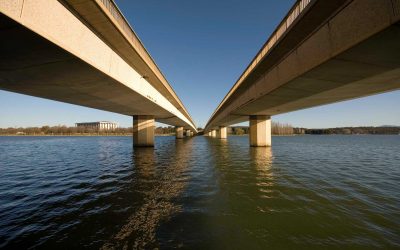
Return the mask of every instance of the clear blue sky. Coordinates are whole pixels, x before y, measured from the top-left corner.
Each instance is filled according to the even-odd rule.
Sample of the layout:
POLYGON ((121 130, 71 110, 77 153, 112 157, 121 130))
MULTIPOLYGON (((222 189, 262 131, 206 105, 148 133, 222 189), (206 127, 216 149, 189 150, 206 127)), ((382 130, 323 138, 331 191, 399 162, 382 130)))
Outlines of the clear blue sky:
MULTIPOLYGON (((241 1, 237 0, 221 1, 191 1, 183 0, 167 1, 153 0, 139 1, 117 0, 118 5, 186 107, 198 126, 203 127, 216 107, 293 4, 294 0, 267 1, 263 0, 241 1)), ((388 93, 284 114, 272 117, 274 121, 289 123, 295 126, 314 128, 368 125, 376 126, 383 125, 400 125, 400 90, 388 93)), ((0 127, 56 125, 61 124, 72 125, 76 122, 104 120, 116 121, 125 128, 133 123, 131 117, 48 100, 0 91, 0 127)))

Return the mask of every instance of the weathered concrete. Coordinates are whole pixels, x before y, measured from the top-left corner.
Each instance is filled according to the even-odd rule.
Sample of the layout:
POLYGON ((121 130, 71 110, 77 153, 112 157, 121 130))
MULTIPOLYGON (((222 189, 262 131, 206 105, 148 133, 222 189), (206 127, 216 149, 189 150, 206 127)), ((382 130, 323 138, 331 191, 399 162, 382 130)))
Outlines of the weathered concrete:
POLYGON ((186 137, 190 137, 191 135, 191 131, 190 130, 186 130, 186 137))
POLYGON ((216 130, 211 130, 211 137, 216 137, 216 130))
POLYGON ((261 115, 255 115, 249 117, 249 128, 250 132, 249 137, 250 146, 260 147, 271 146, 271 120, 269 116, 261 115))
POLYGON ((176 134, 176 138, 179 139, 183 139, 184 137, 184 133, 183 135, 184 129, 183 127, 177 127, 175 128, 176 134))
POLYGON ((315 106, 361 97, 393 90, 400 89, 400 61, 398 55, 400 48, 400 2, 396 0, 340 0, 334 1, 312 0, 300 13, 298 4, 305 1, 298 1, 293 9, 288 15, 266 43, 226 96, 210 118, 205 128, 206 131, 246 121, 250 115, 274 115, 315 106))
POLYGON ((155 121, 153 116, 136 115, 138 116, 133 116, 133 132, 134 146, 139 147, 150 147, 154 146, 154 139, 155 121))
POLYGON ((227 127, 223 126, 220 126, 218 132, 218 138, 221 139, 226 139, 227 137, 227 127))
POLYGON ((105 0, 60 1, 54 0, 27 0, 23 1, 3 0, 0 3, 0 32, 1 38, 0 55, 0 89, 94 108, 127 115, 152 115, 157 121, 171 125, 180 126, 196 131, 196 127, 188 113, 143 46, 129 26, 123 18, 117 18, 122 15, 112 2, 105 0), (129 40, 120 38, 130 36, 129 40), (109 2, 108 7, 103 3, 109 2))

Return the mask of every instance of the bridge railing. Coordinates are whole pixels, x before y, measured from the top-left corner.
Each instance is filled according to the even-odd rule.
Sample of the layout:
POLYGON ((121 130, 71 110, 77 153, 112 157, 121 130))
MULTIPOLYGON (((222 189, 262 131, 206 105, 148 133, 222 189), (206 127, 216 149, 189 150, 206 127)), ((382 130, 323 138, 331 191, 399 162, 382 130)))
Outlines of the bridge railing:
POLYGON ((161 73, 153 60, 144 47, 144 46, 135 33, 124 16, 123 16, 118 8, 112 0, 100 0, 100 1, 113 17, 114 19, 133 45, 134 45, 136 50, 140 56, 157 76, 162 79, 161 73))
POLYGON ((308 5, 312 0, 300 0, 294 5, 285 18, 279 25, 272 35, 270 37, 267 42, 250 64, 246 69, 237 82, 239 85, 254 68, 258 63, 270 50, 282 36, 290 26, 297 18, 308 5))
POLYGON ((226 96, 222 101, 213 114, 214 115, 217 111, 230 96, 244 80, 261 60, 273 47, 282 36, 289 28, 306 8, 312 0, 298 0, 295 4, 290 10, 286 16, 278 26, 264 45, 253 60, 245 70, 238 80, 226 96))
MULTIPOLYGON (((136 34, 113 0, 96 0, 97 3, 102 5, 108 12, 112 17, 119 27, 125 36, 134 47, 136 51, 142 59, 148 66, 158 79, 172 95, 175 99, 178 104, 178 109, 182 111, 193 124, 193 121, 183 104, 178 97, 173 89, 170 85, 161 71, 136 34)), ((175 101, 170 99, 167 97, 171 101, 175 101)))

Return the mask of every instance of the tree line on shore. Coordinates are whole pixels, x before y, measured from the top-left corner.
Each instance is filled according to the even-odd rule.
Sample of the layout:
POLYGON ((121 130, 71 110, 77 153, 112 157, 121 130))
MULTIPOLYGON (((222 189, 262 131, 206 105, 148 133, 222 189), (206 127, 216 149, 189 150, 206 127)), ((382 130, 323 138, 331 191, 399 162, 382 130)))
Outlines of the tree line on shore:
MULTIPOLYGON (((133 131, 133 127, 124 128, 120 127, 112 130, 99 130, 94 128, 86 127, 69 127, 62 125, 57 126, 28 127, 18 127, 0 128, 0 135, 132 135, 133 131)), ((293 127, 287 124, 273 123, 272 126, 272 133, 278 135, 288 135, 293 134, 293 127)), ((155 134, 160 135, 171 135, 175 134, 175 127, 171 126, 166 127, 155 127, 155 134)), ((229 127, 227 133, 232 134, 241 135, 249 133, 249 127, 229 127)), ((198 130, 202 130, 200 127, 198 130)))
MULTIPOLYGON (((0 128, 0 135, 132 135, 133 131, 133 127, 123 128, 118 128, 111 130, 98 130, 93 128, 83 127, 69 127, 61 125, 57 126, 27 127, 26 128, 18 127, 0 128)), ((285 135, 308 134, 318 135, 331 134, 400 134, 400 127, 393 126, 371 127, 347 127, 337 128, 317 129, 295 128, 288 124, 284 124, 273 122, 271 127, 273 135, 285 135)), ((239 135, 249 134, 249 126, 234 126, 227 129, 228 134, 239 135)), ((171 135, 175 134, 175 129, 172 125, 167 127, 155 127, 155 134, 160 135, 171 135)), ((203 129, 198 128, 200 132, 203 129)))
POLYGON ((58 126, 53 126, 31 127, 18 127, 0 128, 0 135, 100 135, 127 135, 132 134, 132 127, 128 128, 118 128, 111 130, 98 130, 93 128, 85 127, 69 127, 60 125, 58 126))
MULTIPOLYGON (((123 127, 116 128, 112 130, 99 130, 94 128, 86 127, 70 127, 64 125, 54 126, 30 127, 18 127, 0 128, 0 135, 133 135, 133 127, 121 128, 123 127)), ((155 127, 155 134, 162 135, 170 135, 175 134, 175 129, 172 125, 167 127, 155 127)))
POLYGON ((327 134, 397 134, 395 135, 400 134, 400 126, 388 126, 374 127, 368 126, 370 127, 344 127, 338 128, 316 129, 306 129, 304 130, 305 134, 322 134, 320 135, 327 134))
MULTIPOLYGON (((288 124, 272 123, 272 135, 302 135, 306 134, 315 135, 327 135, 342 134, 346 135, 355 134, 396 134, 394 135, 400 134, 400 126, 388 126, 374 127, 370 126, 366 127, 342 127, 334 128, 318 129, 296 128, 288 124)), ((236 135, 249 134, 249 127, 240 126, 238 127, 232 127, 230 133, 236 135)))
MULTIPOLYGON (((291 135, 295 134, 295 128, 294 128, 289 124, 282 124, 278 122, 272 122, 271 129, 272 134, 275 135, 291 135)), ((249 134, 249 127, 247 126, 236 126, 232 127, 229 127, 227 131, 228 134, 239 135, 249 134)))

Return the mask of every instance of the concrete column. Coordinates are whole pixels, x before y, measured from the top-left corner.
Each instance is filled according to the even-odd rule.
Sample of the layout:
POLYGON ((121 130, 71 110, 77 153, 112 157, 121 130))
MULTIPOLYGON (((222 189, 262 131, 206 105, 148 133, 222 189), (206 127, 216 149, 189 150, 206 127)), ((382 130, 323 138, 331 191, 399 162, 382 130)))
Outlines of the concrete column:
POLYGON ((211 130, 211 137, 216 137, 216 130, 211 130))
POLYGON ((220 126, 218 134, 218 138, 221 139, 226 139, 227 137, 227 127, 223 126, 220 126))
POLYGON ((153 147, 154 145, 154 131, 155 127, 154 118, 153 116, 143 115, 138 115, 133 117, 133 132, 134 146, 141 147, 153 147))
POLYGON ((209 131, 208 134, 208 136, 212 137, 211 136, 211 131, 209 131))
POLYGON ((191 131, 190 130, 186 130, 186 136, 189 137, 191 136, 191 131))
POLYGON ((263 146, 261 147, 271 146, 271 121, 270 116, 262 115, 253 115, 251 116, 250 117, 250 135, 249 133, 250 146, 254 146, 256 147, 263 146))
POLYGON ((175 128, 176 132, 176 138, 179 139, 180 139, 184 138, 183 131, 184 131, 183 127, 177 127, 175 128))
POLYGON ((190 131, 190 136, 194 136, 194 132, 192 131, 190 131))

